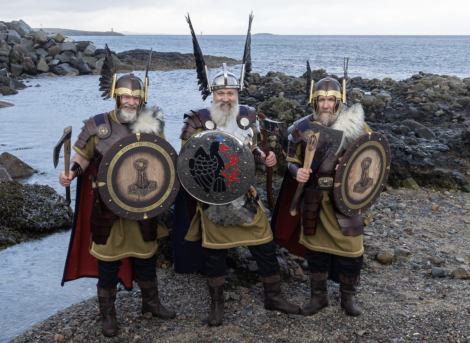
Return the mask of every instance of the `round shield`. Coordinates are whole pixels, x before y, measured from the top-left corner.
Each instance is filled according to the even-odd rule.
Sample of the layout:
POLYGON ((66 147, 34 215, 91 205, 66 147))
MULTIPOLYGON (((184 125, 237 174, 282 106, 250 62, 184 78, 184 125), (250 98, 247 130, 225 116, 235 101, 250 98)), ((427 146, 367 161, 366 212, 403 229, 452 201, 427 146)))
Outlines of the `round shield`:
POLYGON ((232 135, 219 130, 209 130, 196 134, 189 139, 182 148, 178 160, 178 175, 181 183, 187 192, 201 202, 218 205, 227 204, 239 198, 249 190, 255 176, 255 164, 251 149, 239 139, 232 135))
POLYGON ((389 174, 391 161, 391 154, 389 145, 387 139, 382 135, 376 132, 364 134, 351 144, 344 154, 342 158, 335 176, 334 191, 334 200, 336 205, 340 212, 347 216, 354 216, 362 214, 374 204, 379 196, 385 185, 389 174))
POLYGON ((180 184, 176 172, 177 154, 173 147, 164 139, 152 134, 139 133, 128 136, 120 140, 112 146, 104 156, 99 167, 98 176, 98 183, 100 194, 110 210, 120 217, 135 220, 142 220, 154 217, 162 213, 171 206, 180 188, 180 184))

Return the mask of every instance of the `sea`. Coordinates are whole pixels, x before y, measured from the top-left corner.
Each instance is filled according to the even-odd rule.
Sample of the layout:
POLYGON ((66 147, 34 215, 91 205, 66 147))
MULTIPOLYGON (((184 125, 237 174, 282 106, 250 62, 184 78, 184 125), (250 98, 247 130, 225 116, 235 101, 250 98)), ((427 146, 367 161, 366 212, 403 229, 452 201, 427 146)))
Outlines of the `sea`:
MULTIPOLYGON (((313 69, 326 69, 327 73, 343 75, 343 57, 349 57, 348 75, 372 79, 389 77, 396 80, 402 80, 420 72, 470 77, 470 36, 299 36, 253 35, 251 49, 253 72, 263 75, 270 71, 282 72, 288 75, 300 76, 305 72, 307 59, 313 69)), ((52 151, 66 126, 72 126, 74 142, 85 118, 114 109, 112 100, 103 101, 98 90, 98 76, 88 75, 75 77, 37 78, 27 80, 26 84, 31 86, 15 95, 0 97, 0 101, 11 102, 14 107, 0 109, 0 153, 9 152, 36 169, 38 173, 20 182, 48 185, 61 194, 66 194, 58 182, 58 176, 63 167, 63 154, 56 170, 53 165, 52 151)), ((96 279, 82 279, 60 286, 70 235, 69 230, 54 234, 43 239, 23 243, 0 251, 0 342, 7 342, 58 311, 95 295, 96 289, 96 279)), ((168 140, 179 152, 180 145, 179 136, 183 115, 188 110, 208 106, 210 98, 203 102, 198 89, 195 70, 149 71, 149 105, 157 105, 162 108, 166 122, 165 131, 168 140)), ((71 37, 76 41, 93 41, 99 49, 106 44, 116 53, 133 49, 153 49, 153 51, 191 53, 193 49, 190 36, 162 35, 161 36, 71 37)), ((246 36, 207 36, 198 37, 203 54, 242 59, 246 36)), ((241 65, 229 67, 236 75, 240 75, 241 65)), ((135 71, 136 75, 143 79, 144 71, 135 71)), ((213 76, 221 69, 211 69, 209 74, 213 76)), ((74 200, 75 189, 73 185, 71 194, 74 200)))

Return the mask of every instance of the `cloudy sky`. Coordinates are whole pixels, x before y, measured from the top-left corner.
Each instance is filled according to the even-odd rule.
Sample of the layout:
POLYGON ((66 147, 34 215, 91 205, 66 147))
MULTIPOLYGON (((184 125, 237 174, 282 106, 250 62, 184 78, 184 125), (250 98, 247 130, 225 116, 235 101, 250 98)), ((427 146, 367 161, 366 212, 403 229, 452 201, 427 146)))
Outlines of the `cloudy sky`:
POLYGON ((0 20, 6 21, 22 19, 33 27, 62 28, 95 31, 109 31, 112 27, 116 32, 127 31, 143 33, 188 34, 188 29, 184 19, 185 14, 189 12, 197 32, 202 31, 206 34, 245 34, 248 15, 250 11, 254 11, 253 33, 267 32, 275 34, 314 35, 470 35, 470 22, 468 18, 470 11, 470 0, 397 0, 389 1, 367 0, 334 0, 330 1, 308 0, 231 0, 223 1, 193 0, 140 0, 136 1, 122 0, 105 1, 99 0, 77 0, 73 2, 61 0, 16 0, 2 2, 0 20))

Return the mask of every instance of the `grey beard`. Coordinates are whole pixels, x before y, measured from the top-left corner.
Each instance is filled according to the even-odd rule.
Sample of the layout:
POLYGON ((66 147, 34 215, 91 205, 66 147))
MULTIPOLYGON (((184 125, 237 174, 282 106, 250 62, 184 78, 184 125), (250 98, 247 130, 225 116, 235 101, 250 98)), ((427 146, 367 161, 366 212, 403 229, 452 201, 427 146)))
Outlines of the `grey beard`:
POLYGON ((224 110, 220 108, 221 102, 218 103, 212 102, 209 110, 212 119, 217 126, 218 127, 226 127, 228 123, 235 119, 239 113, 238 100, 236 102, 231 104, 231 108, 228 110, 224 110))
POLYGON ((339 111, 336 114, 324 112, 319 114, 315 113, 314 118, 315 120, 320 122, 325 126, 330 126, 336 121, 338 117, 339 111))
POLYGON ((137 106, 136 108, 132 108, 133 110, 132 112, 124 110, 124 106, 119 110, 118 109, 117 114, 120 119, 124 122, 129 124, 134 123, 137 119, 137 106))

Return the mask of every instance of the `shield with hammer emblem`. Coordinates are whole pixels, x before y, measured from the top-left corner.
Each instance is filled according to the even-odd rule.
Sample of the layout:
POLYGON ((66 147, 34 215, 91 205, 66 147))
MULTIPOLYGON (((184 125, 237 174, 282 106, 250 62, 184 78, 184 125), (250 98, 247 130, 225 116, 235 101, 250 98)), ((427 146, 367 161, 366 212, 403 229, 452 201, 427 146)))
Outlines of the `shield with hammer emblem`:
POLYGON ((336 173, 334 183, 334 200, 336 205, 340 212, 347 216, 354 216, 362 214, 374 204, 385 186, 389 174, 391 162, 391 154, 389 145, 387 139, 382 135, 376 132, 364 134, 352 143, 343 155, 336 173))
POLYGON ((171 206, 179 190, 180 184, 176 172, 177 154, 173 147, 165 140, 153 134, 137 133, 128 136, 115 143, 104 156, 99 167, 97 184, 100 194, 109 209, 121 217, 133 220, 141 220, 154 217, 162 213, 171 206))

